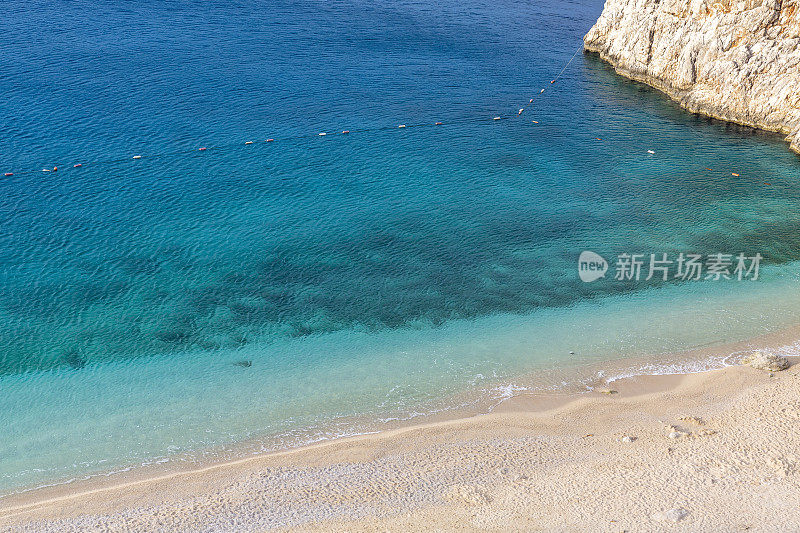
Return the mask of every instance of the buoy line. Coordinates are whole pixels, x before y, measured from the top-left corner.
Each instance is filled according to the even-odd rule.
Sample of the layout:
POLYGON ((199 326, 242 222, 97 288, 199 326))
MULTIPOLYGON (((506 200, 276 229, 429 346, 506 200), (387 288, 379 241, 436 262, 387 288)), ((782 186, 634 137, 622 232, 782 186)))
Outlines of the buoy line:
MULTIPOLYGON (((527 107, 523 106, 515 113, 484 118, 468 118, 426 123, 409 124, 403 123, 390 126, 345 130, 328 131, 267 138, 263 140, 248 140, 240 142, 217 145, 201 146, 196 148, 146 154, 135 154, 128 157, 104 160, 83 161, 65 165, 55 165, 51 168, 46 167, 39 170, 27 170, 16 172, 11 171, 2 173, 4 177, 10 177, 28 175, 45 172, 58 172, 60 166, 65 171, 101 165, 117 164, 132 160, 150 159, 189 154, 197 152, 217 151, 241 146, 324 137, 363 133, 373 133, 392 130, 442 126, 449 125, 488 123, 507 120, 520 117, 527 107)), ((551 80, 550 85, 556 83, 564 73, 579 51, 584 48, 581 40, 581 46, 574 52, 555 77, 551 80)), ((529 99, 527 106, 531 106, 537 97, 544 93, 546 89, 542 88, 529 99)), ((540 124, 532 119, 531 124, 540 124)))

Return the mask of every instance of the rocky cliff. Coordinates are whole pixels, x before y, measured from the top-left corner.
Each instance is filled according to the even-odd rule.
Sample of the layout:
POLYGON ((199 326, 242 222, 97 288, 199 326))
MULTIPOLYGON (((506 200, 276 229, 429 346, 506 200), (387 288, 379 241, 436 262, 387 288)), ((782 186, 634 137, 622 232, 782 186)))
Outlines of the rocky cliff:
POLYGON ((585 50, 596 52, 622 75, 648 84, 664 92, 689 110, 726 120, 786 134, 793 150, 800 152, 800 0, 607 0, 602 15, 584 38, 585 50))

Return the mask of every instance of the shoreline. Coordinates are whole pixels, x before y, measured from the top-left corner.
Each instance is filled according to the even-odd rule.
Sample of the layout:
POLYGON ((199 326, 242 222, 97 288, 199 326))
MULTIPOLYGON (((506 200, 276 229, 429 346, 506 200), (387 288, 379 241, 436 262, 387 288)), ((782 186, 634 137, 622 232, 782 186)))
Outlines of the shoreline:
POLYGON ((41 484, 18 488, 0 495, 0 513, 7 501, 26 500, 30 495, 67 492, 84 487, 126 485, 133 480, 164 478, 267 456, 278 455, 368 436, 442 422, 449 422, 489 414, 503 404, 522 396, 538 396, 545 407, 560 406, 601 390, 618 381, 633 378, 688 375, 719 369, 738 362, 739 355, 757 349, 776 350, 800 341, 800 324, 740 341, 728 342, 715 341, 705 345, 679 352, 593 361, 578 359, 571 364, 554 368, 548 366, 493 382, 467 388, 439 398, 424 410, 407 416, 378 417, 374 414, 331 420, 324 426, 301 429, 309 438, 297 437, 296 443, 285 444, 284 435, 263 435, 228 444, 182 452, 169 456, 157 456, 138 464, 125 464, 68 478, 55 478, 41 484), (341 423, 348 432, 315 438, 309 437, 341 423), (359 431, 349 431, 357 426, 359 431))
MULTIPOLYGON (((0 524, 19 525, 31 520, 59 517, 76 518, 76 511, 88 508, 101 515, 110 515, 131 506, 125 500, 139 502, 147 500, 156 486, 163 496, 196 499, 225 488, 225 484, 240 478, 250 476, 264 468, 304 468, 335 464, 337 457, 350 464, 354 458, 379 456, 385 448, 414 448, 414 436, 421 433, 434 433, 452 442, 457 439, 464 426, 478 433, 487 431, 499 419, 511 416, 548 417, 561 412, 573 412, 596 404, 604 406, 660 396, 674 394, 686 383, 701 383, 715 380, 714 376, 731 374, 741 381, 742 372, 757 376, 759 371, 733 366, 718 369, 678 374, 610 376, 607 381, 618 394, 608 395, 596 390, 565 392, 521 391, 498 402, 485 411, 453 412, 425 417, 421 422, 413 419, 381 431, 334 439, 284 450, 264 452, 223 461, 210 461, 185 468, 165 468, 161 464, 132 468, 115 475, 100 475, 87 479, 16 493, 0 498, 0 524), (111 504, 105 498, 111 494, 115 496, 111 504), (181 491, 174 484, 181 481, 181 491)), ((675 355, 672 360, 697 362, 714 354, 743 352, 757 348, 775 349, 791 347, 800 337, 800 325, 743 341, 693 350, 675 355)), ((631 360, 619 361, 631 369, 631 360)), ((785 374, 796 372, 791 367, 785 374)), ((719 401, 730 400, 723 395, 719 401)), ((500 433, 499 438, 510 437, 500 433)))

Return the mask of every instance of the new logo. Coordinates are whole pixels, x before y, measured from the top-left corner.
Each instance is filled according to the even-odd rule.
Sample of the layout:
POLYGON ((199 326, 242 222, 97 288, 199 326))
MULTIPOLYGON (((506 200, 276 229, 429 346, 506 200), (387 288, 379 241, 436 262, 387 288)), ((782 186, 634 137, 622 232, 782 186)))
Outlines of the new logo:
POLYGON ((584 251, 579 255, 578 266, 579 278, 584 282, 592 282, 600 278, 604 277, 608 269, 608 262, 600 255, 591 251, 584 251))

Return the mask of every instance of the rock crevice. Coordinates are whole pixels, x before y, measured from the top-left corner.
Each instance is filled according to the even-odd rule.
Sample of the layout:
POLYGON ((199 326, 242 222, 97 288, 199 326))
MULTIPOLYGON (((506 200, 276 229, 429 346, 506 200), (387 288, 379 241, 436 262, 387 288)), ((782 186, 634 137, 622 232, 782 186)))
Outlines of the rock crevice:
POLYGON ((754 127, 786 134, 793 150, 800 153, 800 0, 606 0, 602 15, 584 38, 585 50, 597 53, 622 75, 648 84, 664 92, 690 111, 754 127))

